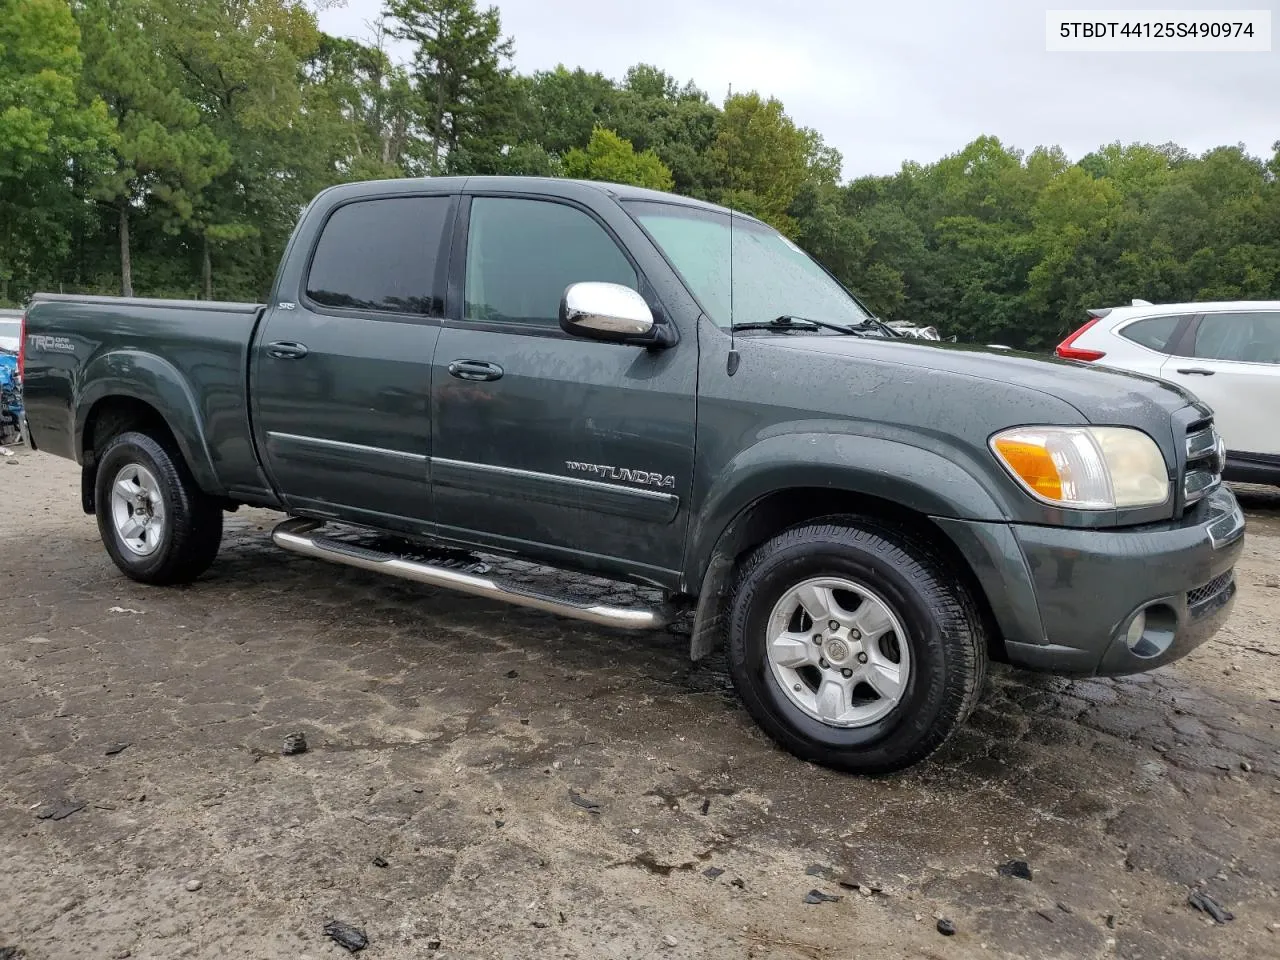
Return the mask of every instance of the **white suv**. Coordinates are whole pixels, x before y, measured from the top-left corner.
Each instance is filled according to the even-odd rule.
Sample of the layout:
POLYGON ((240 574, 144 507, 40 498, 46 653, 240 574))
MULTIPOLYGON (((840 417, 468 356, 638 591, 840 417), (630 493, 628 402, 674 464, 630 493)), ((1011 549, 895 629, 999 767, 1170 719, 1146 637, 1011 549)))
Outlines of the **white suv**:
POLYGON ((1252 301, 1155 305, 1135 300, 1134 305, 1089 311, 1090 319, 1057 347, 1057 356, 1151 375, 1182 385, 1214 409, 1216 426, 1228 448, 1226 479, 1280 484, 1280 301, 1252 301))

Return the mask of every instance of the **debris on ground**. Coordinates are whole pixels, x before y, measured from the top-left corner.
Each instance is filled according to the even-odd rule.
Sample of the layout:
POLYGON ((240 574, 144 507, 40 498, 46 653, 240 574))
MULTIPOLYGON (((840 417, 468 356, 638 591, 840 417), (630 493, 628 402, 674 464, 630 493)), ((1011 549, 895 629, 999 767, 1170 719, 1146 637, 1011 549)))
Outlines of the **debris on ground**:
POLYGON ((357 952, 365 948, 369 943, 365 931, 344 922, 336 920, 330 920, 324 926, 323 931, 325 935, 350 952, 357 952))
POLYGON ((568 792, 571 802, 580 807, 593 813, 599 813, 600 808, 600 804, 596 802, 584 797, 571 788, 568 792))
POLYGON ((1188 898, 1188 904, 1194 908, 1209 915, 1218 925, 1234 919, 1234 915, 1231 911, 1227 910, 1212 896, 1202 891, 1193 891, 1188 898))
POLYGON ((186 881, 185 888, 188 892, 196 892, 202 889, 203 884, 201 880, 193 878, 186 881))
POLYGON ((426 947, 429 950, 436 950, 440 949, 442 942, 440 938, 432 938, 427 940, 426 947))
POLYGON ((132 608, 128 608, 119 606, 113 606, 107 609, 109 613, 141 615, 144 611, 132 608))
POLYGON ((712 880, 716 879, 724 873, 726 873, 724 869, 712 866, 702 871, 703 876, 712 880))
POLYGON ((1043 919, 1050 923, 1055 923, 1056 921, 1054 917, 1046 910, 1037 910, 1036 913, 1043 919))
POLYGON ((942 918, 937 921, 936 929, 942 936, 953 936, 956 932, 956 928, 953 922, 948 919, 942 918))
POLYGON ((677 946, 679 942, 677 938, 672 935, 668 934, 663 937, 663 944, 669 948, 673 948, 677 946))
POLYGON ((703 802, 701 808, 701 814, 705 816, 709 813, 711 802, 710 798, 706 798, 703 802))
POLYGON ((389 861, 380 855, 378 855, 372 858, 372 864, 376 867, 381 868, 385 868, 389 867, 389 861))
POLYGON ((58 821, 63 820, 87 806, 86 802, 70 800, 56 800, 43 805, 36 813, 37 819, 58 821))
POLYGON ((506 675, 507 678, 512 679, 517 678, 519 675, 517 670, 513 669, 507 672, 506 675))
POLYGON ((119 754, 132 745, 132 742, 117 742, 107 747, 105 751, 105 756, 114 756, 119 754))
POLYGON ((827 894, 815 888, 810 890, 803 900, 807 904, 818 904, 828 902, 838 902, 842 900, 842 896, 827 894))
POLYGON ((309 749, 305 734, 300 732, 290 734, 285 738, 280 753, 285 756, 296 755, 306 753, 309 749))
POLYGON ((1027 861, 1023 860, 1011 860, 1006 863, 999 866, 997 871, 1001 875, 1031 881, 1032 879, 1032 871, 1027 861))

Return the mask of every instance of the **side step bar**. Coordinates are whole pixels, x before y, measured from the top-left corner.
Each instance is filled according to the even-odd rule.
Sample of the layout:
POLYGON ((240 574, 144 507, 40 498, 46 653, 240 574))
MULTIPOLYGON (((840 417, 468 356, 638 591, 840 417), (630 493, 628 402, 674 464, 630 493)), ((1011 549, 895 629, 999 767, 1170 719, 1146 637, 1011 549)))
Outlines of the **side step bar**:
POLYGON ((277 546, 295 553, 485 598, 494 599, 604 626, 630 630, 650 630, 663 628, 673 620, 676 611, 665 605, 651 608, 633 607, 629 608, 579 602, 533 592, 511 585, 505 585, 493 579, 408 559, 317 535, 324 522, 303 518, 293 518, 282 522, 273 529, 272 540, 277 546))

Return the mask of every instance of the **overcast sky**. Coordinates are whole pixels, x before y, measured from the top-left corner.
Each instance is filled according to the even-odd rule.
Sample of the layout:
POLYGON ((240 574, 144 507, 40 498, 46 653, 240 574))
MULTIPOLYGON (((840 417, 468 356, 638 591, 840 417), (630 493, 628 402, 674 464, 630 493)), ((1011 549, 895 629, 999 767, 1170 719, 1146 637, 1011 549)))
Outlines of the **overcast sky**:
MULTIPOLYGON (((522 73, 562 64, 620 77, 635 62, 655 63, 682 82, 690 78, 721 103, 729 87, 779 97, 795 122, 815 128, 843 154, 846 177, 895 172, 904 160, 931 162, 985 133, 1026 151, 1039 144, 1059 144, 1074 159, 1108 141, 1176 142, 1196 152, 1218 145, 1244 143, 1253 154, 1267 156, 1280 134, 1280 44, 1269 53, 1048 53, 1045 49, 1045 8, 1125 9, 1130 5, 1099 0, 1077 3, 1026 0, 569 0, 499 0, 503 32, 515 40, 515 66, 522 73)), ((377 16, 382 0, 348 0, 319 14, 323 30, 342 35, 367 38, 366 22, 377 16)), ((1280 29, 1277 0, 1183 0, 1182 7, 1271 9, 1275 29, 1280 29)))

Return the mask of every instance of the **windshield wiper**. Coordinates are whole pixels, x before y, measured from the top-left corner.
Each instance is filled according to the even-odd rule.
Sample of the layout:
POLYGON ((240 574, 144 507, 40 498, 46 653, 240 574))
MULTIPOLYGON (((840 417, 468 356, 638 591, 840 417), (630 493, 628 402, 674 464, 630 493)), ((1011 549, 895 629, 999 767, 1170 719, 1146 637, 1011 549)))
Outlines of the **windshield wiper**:
POLYGON ((897 339, 905 337, 907 335, 896 330, 887 323, 877 317, 872 316, 857 326, 864 328, 874 327, 881 330, 886 338, 897 339))
POLYGON ((731 329, 735 332, 747 330, 765 330, 784 331, 825 329, 848 335, 863 335, 863 331, 857 327, 847 326, 808 318, 786 315, 782 315, 768 322, 749 322, 734 324, 731 329))

